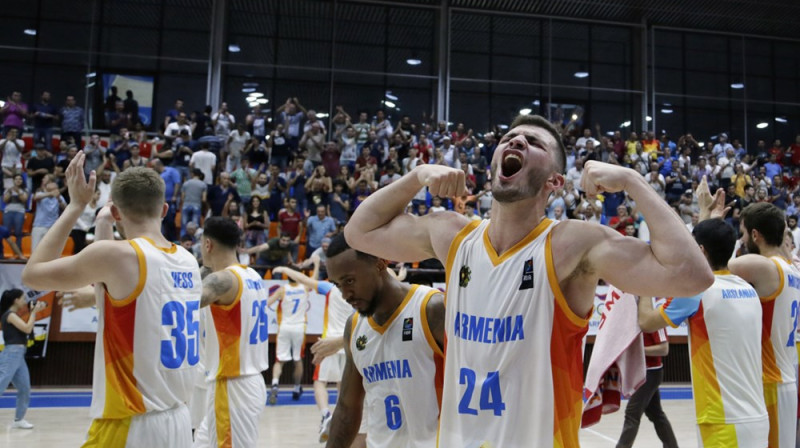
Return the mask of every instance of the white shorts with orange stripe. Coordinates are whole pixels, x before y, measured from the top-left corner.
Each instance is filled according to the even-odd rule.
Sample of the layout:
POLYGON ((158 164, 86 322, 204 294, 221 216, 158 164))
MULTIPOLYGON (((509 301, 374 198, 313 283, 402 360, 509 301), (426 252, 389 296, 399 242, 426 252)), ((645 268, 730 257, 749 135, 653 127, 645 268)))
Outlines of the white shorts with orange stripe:
POLYGON ((796 383, 771 383, 769 384, 764 384, 764 392, 765 402, 769 416, 770 429, 769 430, 769 448, 795 448, 796 439, 797 421, 798 393, 796 383))
POLYGON ((93 420, 89 430, 86 442, 81 446, 84 448, 143 448, 164 447, 187 448, 192 446, 191 422, 188 408, 184 405, 172 409, 159 412, 152 412, 121 419, 97 419, 93 420))
POLYGON ((317 381, 332 382, 336 383, 340 382, 343 374, 346 359, 343 349, 342 351, 327 357, 316 367, 313 380, 317 381))
POLYGON ((265 384, 262 376, 258 374, 234 378, 218 378, 209 392, 208 413, 195 434, 194 447, 244 448, 257 446, 259 418, 265 407, 267 393, 265 384))
POLYGON ((698 447, 703 448, 767 448, 768 444, 769 424, 769 420, 765 419, 760 421, 730 424, 698 424, 698 447))
POLYGON ((305 325, 301 326, 291 326, 286 325, 280 326, 277 337, 276 350, 276 359, 281 362, 295 361, 299 361, 304 357, 305 345, 305 325))

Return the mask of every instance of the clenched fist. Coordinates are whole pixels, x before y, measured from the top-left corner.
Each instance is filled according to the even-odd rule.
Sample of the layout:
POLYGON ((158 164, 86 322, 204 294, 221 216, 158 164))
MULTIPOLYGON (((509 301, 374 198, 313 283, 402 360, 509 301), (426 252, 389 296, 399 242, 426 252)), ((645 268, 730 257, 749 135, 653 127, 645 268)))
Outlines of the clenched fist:
POLYGON ((616 165, 594 161, 589 161, 585 164, 583 174, 581 180, 581 189, 586 192, 587 196, 593 196, 599 193, 608 192, 612 193, 625 190, 631 180, 643 177, 634 170, 616 165))
POLYGON ((458 197, 467 194, 464 171, 440 165, 419 165, 414 171, 418 180, 423 186, 427 186, 431 195, 445 198, 458 197))

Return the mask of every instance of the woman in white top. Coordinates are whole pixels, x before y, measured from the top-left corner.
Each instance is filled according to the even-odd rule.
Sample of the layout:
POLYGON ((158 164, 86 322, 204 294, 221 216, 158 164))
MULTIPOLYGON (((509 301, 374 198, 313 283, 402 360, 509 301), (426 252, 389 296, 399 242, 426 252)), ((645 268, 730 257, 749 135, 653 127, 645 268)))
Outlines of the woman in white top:
POLYGON ((18 131, 12 127, 7 133, 6 138, 0 140, 0 149, 2 152, 2 159, 3 185, 4 189, 12 188, 14 176, 22 173, 22 154, 25 148, 25 144, 23 140, 18 138, 18 131))

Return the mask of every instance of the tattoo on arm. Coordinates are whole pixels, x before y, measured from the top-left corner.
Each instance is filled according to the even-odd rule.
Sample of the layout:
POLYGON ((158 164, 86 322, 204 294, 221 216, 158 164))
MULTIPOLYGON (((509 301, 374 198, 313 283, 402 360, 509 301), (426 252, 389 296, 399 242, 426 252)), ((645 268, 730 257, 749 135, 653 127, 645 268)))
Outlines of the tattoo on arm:
POLYGON ((203 289, 201 301, 201 307, 205 307, 215 302, 223 295, 233 288, 233 282, 230 274, 223 271, 208 275, 203 281, 203 289))

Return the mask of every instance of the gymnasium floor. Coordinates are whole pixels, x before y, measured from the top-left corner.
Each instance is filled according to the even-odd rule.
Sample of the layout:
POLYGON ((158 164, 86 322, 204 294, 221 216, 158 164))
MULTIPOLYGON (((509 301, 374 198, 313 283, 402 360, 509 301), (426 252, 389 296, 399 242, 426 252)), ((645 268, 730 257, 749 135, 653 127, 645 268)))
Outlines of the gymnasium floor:
MULTIPOLYGON (((9 425, 13 418, 14 393, 4 393, 0 399, 0 447, 52 448, 79 447, 84 437, 89 424, 88 409, 91 394, 85 389, 72 389, 64 390, 40 389, 33 392, 31 407, 25 419, 37 426, 32 430, 11 429, 9 425)), ((317 431, 320 418, 310 391, 306 391, 300 404, 293 404, 290 398, 291 390, 281 390, 278 406, 267 407, 261 418, 260 447, 278 448, 318 448, 324 445, 317 443, 317 431)), ((694 421, 694 410, 689 388, 685 386, 662 387, 662 401, 664 409, 670 420, 681 448, 697 448, 694 421)), ((582 448, 613 448, 622 426, 625 402, 621 410, 603 417, 600 423, 586 430, 581 430, 580 439, 582 448)), ((644 416, 635 447, 654 447, 661 446, 650 422, 644 416)))

